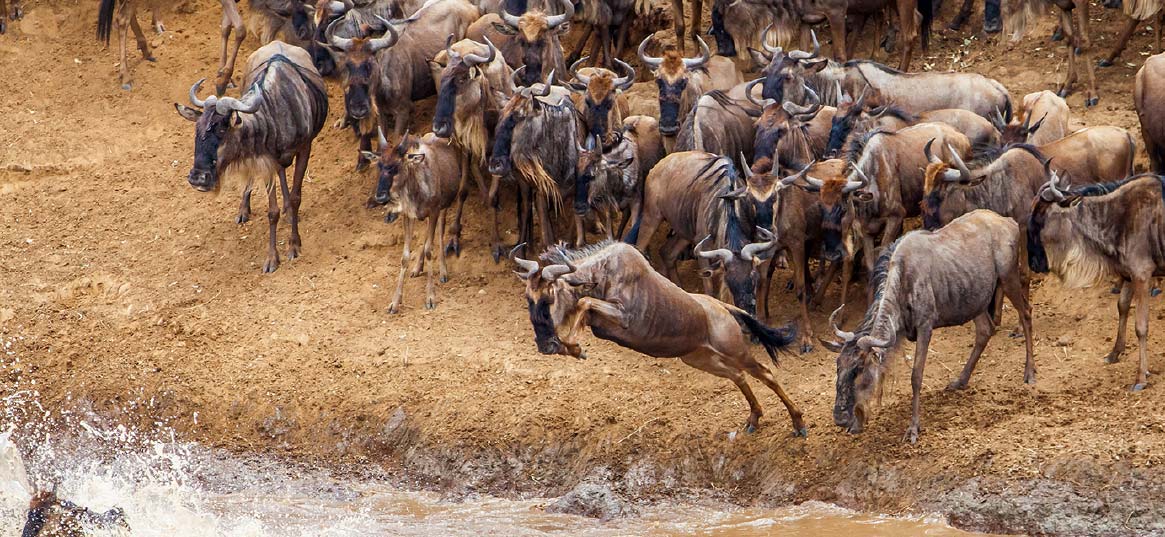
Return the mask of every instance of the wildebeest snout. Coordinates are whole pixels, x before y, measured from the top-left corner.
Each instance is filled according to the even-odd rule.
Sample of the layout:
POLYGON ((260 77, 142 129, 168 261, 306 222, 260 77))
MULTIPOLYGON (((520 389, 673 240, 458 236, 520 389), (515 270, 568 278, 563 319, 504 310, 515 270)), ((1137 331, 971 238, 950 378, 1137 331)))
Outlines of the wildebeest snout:
POLYGON ((205 170, 192 169, 188 177, 189 184, 194 188, 199 191, 205 192, 213 190, 217 182, 217 178, 213 171, 205 170))

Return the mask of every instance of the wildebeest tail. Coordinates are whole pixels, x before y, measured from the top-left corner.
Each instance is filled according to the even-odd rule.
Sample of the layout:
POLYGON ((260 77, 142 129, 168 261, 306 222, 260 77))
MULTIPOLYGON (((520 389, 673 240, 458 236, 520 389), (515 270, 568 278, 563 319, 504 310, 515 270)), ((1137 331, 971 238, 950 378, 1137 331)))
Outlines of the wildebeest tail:
POLYGON ((735 308, 730 308, 732 315, 759 341, 775 364, 779 361, 777 353, 786 350, 796 339, 796 330, 795 325, 791 323, 783 328, 773 328, 764 324, 753 316, 742 310, 735 308))
POLYGON ((109 43, 114 14, 116 8, 117 0, 100 0, 97 27, 97 36, 98 40, 104 42, 107 46, 109 43))
POLYGON ((921 47, 925 53, 928 49, 932 23, 934 18, 934 5, 936 0, 917 0, 917 9, 921 15, 920 34, 921 47))

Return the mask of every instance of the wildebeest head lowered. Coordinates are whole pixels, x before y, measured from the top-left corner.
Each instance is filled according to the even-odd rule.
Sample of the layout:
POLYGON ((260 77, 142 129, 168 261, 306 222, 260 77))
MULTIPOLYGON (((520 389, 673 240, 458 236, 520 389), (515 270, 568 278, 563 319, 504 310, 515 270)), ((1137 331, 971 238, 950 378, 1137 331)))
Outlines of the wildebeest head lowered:
POLYGON ((807 52, 796 50, 786 52, 781 48, 768 45, 768 34, 772 28, 771 23, 762 34, 763 51, 749 49, 755 62, 765 66, 761 72, 764 79, 761 97, 779 102, 791 101, 797 103, 803 102, 804 96, 802 92, 804 75, 821 70, 828 64, 828 59, 819 59, 820 47, 814 32, 811 32, 813 51, 807 52), (797 69, 805 71, 802 73, 793 73, 797 69))
POLYGON ((331 46, 345 53, 344 78, 345 95, 344 99, 347 116, 355 120, 362 120, 371 113, 372 105, 370 88, 372 80, 376 77, 379 68, 376 59, 376 52, 391 47, 398 39, 399 35, 390 23, 381 19, 386 29, 386 34, 378 38, 343 38, 334 35, 331 27, 327 32, 328 41, 331 46))
POLYGON ((240 123, 239 114, 250 114, 258 110, 263 98, 263 92, 257 87, 253 87, 241 98, 209 96, 205 101, 198 99, 197 93, 205 79, 201 79, 191 87, 189 95, 190 101, 198 110, 177 105, 179 113, 185 118, 196 123, 196 129, 193 166, 188 177, 188 182, 197 190, 206 192, 216 189, 219 183, 219 148, 228 135, 230 129, 240 123))
POLYGON ((522 63, 526 68, 521 79, 521 85, 530 85, 540 80, 545 69, 556 69, 561 60, 562 53, 559 36, 570 29, 568 23, 575 13, 574 3, 569 0, 561 0, 565 12, 558 15, 550 15, 536 10, 528 11, 521 15, 513 15, 503 9, 501 16, 504 24, 495 24, 494 28, 504 34, 514 36, 522 51, 522 63), (544 64, 547 57, 555 59, 549 67, 544 64))
POLYGON ((706 43, 701 39, 697 38, 701 47, 701 56, 696 58, 684 58, 681 51, 674 48, 665 49, 663 57, 652 57, 647 54, 647 47, 653 36, 648 36, 638 46, 638 55, 642 63, 655 73, 659 96, 660 113, 659 128, 661 134, 668 136, 674 135, 678 130, 681 119, 694 104, 696 98, 703 93, 703 88, 693 88, 692 74, 703 69, 712 56, 706 43))
MULTIPOLYGON (((878 401, 881 396, 892 343, 889 339, 871 336, 874 318, 869 316, 857 330, 861 335, 841 330, 836 323, 836 316, 844 308, 843 304, 830 315, 829 322, 835 334, 842 342, 837 362, 836 392, 833 414, 835 424, 854 434, 861 433, 871 414, 870 406, 878 401)), ((887 250, 879 259, 869 285, 875 289, 875 301, 881 299, 891 250, 887 250)))
POLYGON ((515 255, 523 245, 519 245, 511 251, 510 256, 519 268, 515 272, 526 284, 525 294, 528 306, 530 320, 534 330, 536 343, 539 352, 543 354, 562 354, 565 349, 556 329, 573 313, 587 286, 587 282, 580 282, 568 277, 577 269, 568 261, 564 264, 551 264, 541 269, 538 262, 519 258, 515 255))
POLYGON ((615 62, 625 74, 620 77, 606 69, 597 69, 590 76, 576 71, 589 57, 583 57, 570 66, 570 73, 579 84, 570 86, 573 91, 583 92, 584 122, 588 129, 586 134, 596 136, 604 146, 609 144, 614 136, 610 127, 612 121, 622 121, 621 114, 611 112, 617 107, 616 98, 619 92, 628 90, 634 82, 636 74, 634 68, 621 60, 615 58, 615 62))
POLYGON ((448 138, 453 135, 454 117, 458 100, 468 106, 481 106, 485 91, 493 91, 487 84, 483 84, 482 80, 486 75, 484 71, 495 59, 498 53, 492 42, 485 38, 489 50, 488 55, 472 53, 459 54, 451 48, 454 36, 450 34, 446 42, 446 53, 448 62, 440 72, 438 99, 433 120, 433 131, 437 136, 448 138))

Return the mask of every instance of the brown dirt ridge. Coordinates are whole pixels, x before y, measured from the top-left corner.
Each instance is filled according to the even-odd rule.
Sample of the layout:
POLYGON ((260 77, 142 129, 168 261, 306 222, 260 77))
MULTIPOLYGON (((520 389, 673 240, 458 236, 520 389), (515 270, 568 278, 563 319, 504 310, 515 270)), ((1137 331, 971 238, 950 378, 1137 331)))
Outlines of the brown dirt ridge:
MULTIPOLYGON (((942 389, 961 367, 973 340, 970 326, 939 331, 932 344, 923 393, 923 436, 914 447, 900 441, 909 417, 908 365, 901 365, 866 433, 852 437, 831 424, 836 357, 823 349, 784 358, 776 374, 810 424, 808 439, 792 438, 782 407, 771 393, 758 392, 767 412, 756 435, 733 435, 747 416, 746 404, 734 386, 670 360, 651 359, 587 336, 588 361, 537 355, 520 286, 508 267, 489 260, 487 215, 476 196, 469 198, 463 257, 450 260, 451 282, 440 286, 437 310, 422 308, 424 277, 407 283, 403 315, 386 314, 399 257, 400 229, 362 206, 373 183, 371 172, 355 173, 355 141, 330 125, 343 110, 340 87, 329 81, 333 117, 316 145, 303 193, 303 255, 269 276, 260 273, 267 233, 262 217, 236 226, 237 191, 226 186, 219 195, 198 193, 187 185, 193 129, 173 111, 196 79, 213 76, 218 56, 219 3, 195 0, 191 14, 167 13, 165 35, 150 35, 158 62, 135 61, 133 92, 118 88, 115 50, 104 50, 93 38, 97 1, 26 1, 26 17, 0 38, 0 288, 0 333, 22 360, 0 367, 0 395, 34 383, 47 409, 60 411, 82 404, 114 420, 146 428, 162 417, 186 439, 240 452, 266 453, 337 466, 379 465, 394 469, 413 486, 507 495, 562 494, 584 480, 601 480, 639 501, 708 493, 747 505, 821 500, 872 512, 943 512, 959 527, 995 532, 1079 535, 1165 535, 1165 385, 1152 376, 1148 391, 1129 393, 1135 363, 1103 364, 1115 329, 1115 298, 1106 287, 1071 292, 1049 277, 1033 284, 1038 384, 1022 384, 1023 342, 1000 333, 989 345, 968 390, 952 394, 942 389)), ((1003 81, 1015 97, 1053 86, 1065 68, 1062 46, 1048 41, 1052 19, 1013 50, 970 33, 938 30, 951 14, 938 19, 932 51, 913 65, 976 71, 1003 81)), ((1101 105, 1085 111, 1078 93, 1069 99, 1078 125, 1114 124, 1139 132, 1132 104, 1133 75, 1152 45, 1151 31, 1142 27, 1116 67, 1100 69, 1101 105)), ((1092 5, 1094 50, 1107 50, 1120 26, 1119 12, 1092 5)), ((1158 297, 1150 336, 1153 373, 1162 372, 1163 310, 1158 297)), ((794 317, 794 297, 782 287, 772 297, 778 320, 794 317)), ((835 290, 812 318, 820 333, 837 298, 835 290)), ((417 124, 426 125, 433 102, 425 102, 417 124)), ((506 240, 515 239, 513 216, 508 214, 506 240)), ((1015 325, 1014 311, 1007 309, 1003 326, 1015 325)), ((244 45, 244 54, 258 47, 253 35, 244 45)))

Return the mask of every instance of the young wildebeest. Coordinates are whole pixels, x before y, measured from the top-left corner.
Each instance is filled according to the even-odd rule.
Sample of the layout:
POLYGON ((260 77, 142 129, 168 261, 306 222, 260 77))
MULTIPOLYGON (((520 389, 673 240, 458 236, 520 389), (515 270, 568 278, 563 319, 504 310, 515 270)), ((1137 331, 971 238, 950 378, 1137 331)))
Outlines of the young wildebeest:
POLYGON ((220 175, 242 175, 248 185, 239 214, 239 221, 246 221, 250 214, 249 199, 250 184, 256 180, 262 181, 268 194, 269 245, 263 272, 272 273, 280 266, 276 243, 276 229, 280 215, 273 175, 278 175, 280 190, 284 199, 284 209, 289 214, 291 230, 288 259, 298 258, 302 244, 299 229, 299 212, 303 179, 311 153, 312 142, 322 128, 327 116, 328 106, 326 89, 306 50, 274 41, 253 53, 248 59, 244 85, 248 90, 240 99, 208 97, 204 102, 196 96, 203 80, 194 84, 190 91, 190 101, 198 110, 175 104, 179 115, 195 123, 195 155, 188 181, 198 191, 216 190, 220 184, 220 175), (288 187, 285 170, 294 161, 295 167, 292 186, 288 187))
MULTIPOLYGON (((397 283, 388 313, 399 313, 406 273, 410 258, 414 222, 429 221, 424 246, 415 261, 410 276, 418 276, 422 270, 426 259, 431 257, 436 247, 441 283, 448 282, 448 270, 446 262, 446 249, 441 247, 445 232, 447 209, 458 201, 457 216, 458 221, 464 202, 464 175, 461 167, 462 159, 457 149, 447 140, 430 133, 420 139, 406 134, 395 148, 389 147, 387 141, 381 138, 381 154, 369 153, 365 157, 378 163, 379 170, 374 199, 379 204, 396 203, 389 211, 385 219, 392 223, 400 213, 404 215, 404 243, 397 283)), ((432 310, 437 303, 434 285, 434 262, 429 261, 425 308, 432 310)))
MULTIPOLYGON (((487 38, 484 45, 468 39, 447 45, 446 50, 436 56, 430 65, 438 87, 438 99, 433 120, 433 132, 438 136, 451 139, 461 152, 463 174, 472 175, 493 215, 491 234, 492 254, 496 263, 505 253, 501 244, 498 200, 499 177, 493 176, 487 189, 485 183, 486 166, 491 145, 491 138, 503 106, 512 94, 511 70, 496 48, 487 38)), ((449 247, 455 254, 460 255, 459 234, 461 224, 458 220, 454 225, 454 235, 449 247)), ((468 185, 468 176, 461 181, 468 185)))
POLYGON ((1104 359, 1109 363, 1117 362, 1124 350, 1129 307, 1135 298, 1137 302, 1136 332, 1139 348, 1139 367, 1133 392, 1147 387, 1148 365, 1147 342, 1149 322, 1148 300, 1152 278, 1165 272, 1165 184, 1160 176, 1144 174, 1113 183, 1090 185, 1073 189, 1060 185, 1058 176, 1054 174, 1035 200, 1028 226, 1027 244, 1029 264, 1034 272, 1054 272, 1068 288, 1090 287, 1118 277, 1122 282, 1118 306, 1118 327, 1113 349, 1104 359))
POLYGON ((976 329, 975 343, 962 373, 947 388, 954 390, 965 388, 979 358, 995 330, 992 315, 996 289, 1000 288, 1019 313, 1025 339, 1026 353, 1024 381, 1029 384, 1036 382, 1028 283, 1019 253, 1021 237, 1018 226, 1013 220, 985 210, 977 210, 959 218, 937 231, 913 231, 895 242, 882 253, 870 278, 874 296, 861 323, 853 334, 833 327, 842 341, 838 358, 834 422, 854 434, 862 432, 871 414, 873 402, 880 398, 894 350, 903 338, 916 342, 911 379, 912 395, 912 418, 904 439, 915 444, 920 432, 920 400, 925 363, 933 330, 974 321, 976 329))
POLYGON ((738 307, 752 314, 756 311, 757 264, 749 249, 753 232, 752 205, 743 199, 747 191, 743 180, 738 178, 730 159, 709 153, 692 151, 673 153, 662 159, 650 172, 645 183, 642 214, 625 239, 645 252, 660 223, 667 221, 674 235, 661 252, 661 263, 669 278, 679 282, 675 263, 685 248, 696 243, 695 252, 700 263, 705 293, 715 296, 726 285, 738 307), (719 286, 712 280, 721 280, 719 286))
POLYGON ((769 369, 751 356, 746 334, 756 338, 776 363, 776 353, 789 345, 795 337, 792 328, 772 329, 746 312, 708 296, 687 293, 655 271, 639 251, 624 243, 605 241, 581 250, 548 249, 540 258, 542 263, 516 258, 518 277, 525 281, 529 314, 540 353, 586 357, 576 339, 581 329, 589 325, 595 336, 653 357, 677 357, 690 366, 732 381, 744 395, 751 409, 745 429, 750 432, 756 429, 762 410, 746 379, 746 373, 759 380, 776 393, 788 410, 796 436, 807 436, 807 431, 801 413, 783 391, 769 369), (565 326, 566 335, 558 335, 565 326))
POLYGON ((580 182, 588 183, 588 203, 603 220, 608 240, 623 236, 628 220, 639 217, 643 193, 643 185, 647 174, 662 157, 662 149, 655 119, 648 116, 631 116, 624 121, 624 127, 614 143, 605 150, 599 149, 600 144, 594 136, 588 136, 585 147, 579 147, 578 173, 580 182), (623 213, 618 228, 613 227, 612 214, 617 211, 623 213))
POLYGON ((1002 143, 1027 143, 1038 146, 1050 143, 1067 136, 1069 132, 1070 109, 1064 99, 1047 90, 1024 95, 1019 111, 1010 123, 1004 121, 1001 114, 997 112, 990 118, 993 124, 1002 134, 1002 143), (1032 123, 1034 117, 1036 123, 1032 123))
POLYGON ((664 50, 662 58, 647 55, 647 47, 654 36, 647 36, 638 47, 638 55, 642 63, 654 72, 659 95, 660 131, 663 136, 673 137, 678 132, 680 123, 704 93, 714 90, 727 91, 743 81, 732 60, 721 56, 712 57, 705 41, 697 37, 703 54, 697 58, 684 58, 681 50, 672 47, 664 50))
POLYGON ((25 524, 20 537, 85 537, 85 527, 91 528, 110 529, 119 527, 130 530, 123 510, 119 508, 110 509, 104 513, 97 513, 67 500, 58 498, 56 491, 39 491, 31 499, 25 524))
POLYGON ((1149 157, 1151 171, 1158 174, 1165 173, 1165 101, 1165 54, 1158 54, 1147 59, 1136 75, 1134 102, 1140 123, 1146 151, 1149 157))

